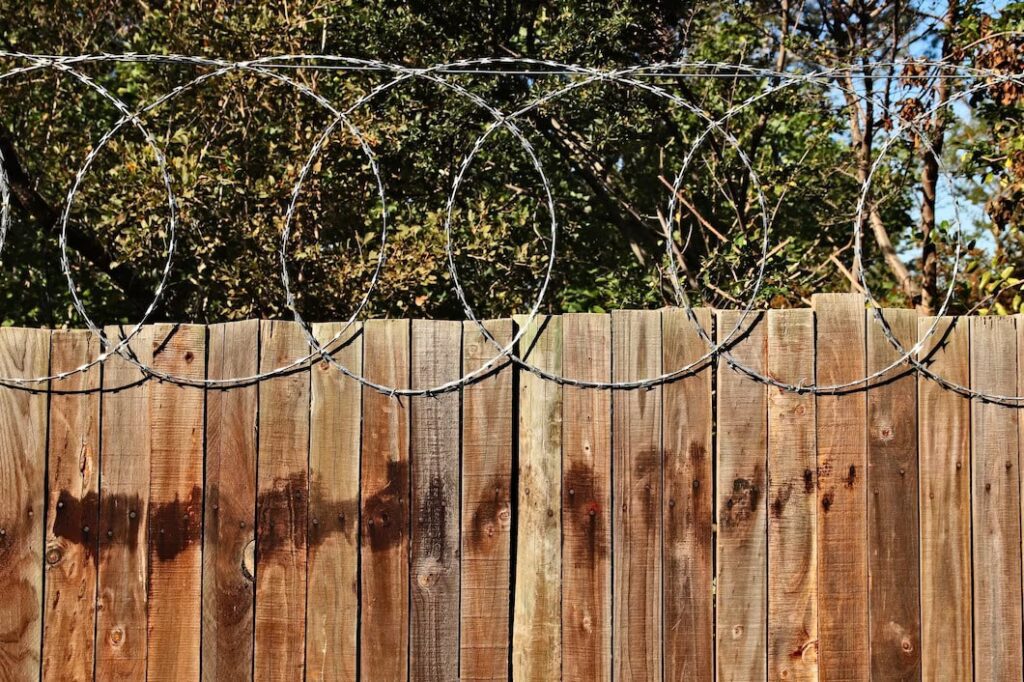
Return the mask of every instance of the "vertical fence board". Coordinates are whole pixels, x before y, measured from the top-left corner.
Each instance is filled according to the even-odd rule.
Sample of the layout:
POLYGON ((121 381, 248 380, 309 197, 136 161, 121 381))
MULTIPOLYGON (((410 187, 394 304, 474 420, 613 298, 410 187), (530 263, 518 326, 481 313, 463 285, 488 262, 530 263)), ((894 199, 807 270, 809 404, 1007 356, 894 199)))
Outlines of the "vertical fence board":
MULTIPOLYGON (((156 382, 151 386, 149 396, 151 456, 149 526, 148 627, 147 680, 195 680, 199 678, 201 629, 201 599, 204 427, 204 390, 166 382, 156 382)), ((184 378, 205 380, 205 326, 160 324, 153 327, 153 366, 155 370, 184 378)))
MULTIPOLYGON (((410 678, 414 680, 452 680, 458 678, 459 577, 459 511, 460 507, 459 472, 459 433, 460 393, 456 390, 433 397, 417 397, 411 401, 412 531, 410 678)), ((424 389, 458 379, 461 374, 461 326, 458 322, 415 320, 412 324, 411 381, 413 389, 424 389)))
MULTIPOLYGON (((104 392, 101 397, 100 516, 100 546, 98 568, 97 643, 96 680, 144 680, 146 673, 147 631, 148 518, 150 465, 150 449, 148 397, 153 382, 146 381, 138 368, 119 356, 112 355, 104 363, 102 377, 104 392)), ((146 365, 152 362, 152 328, 145 328, 128 343, 137 358, 146 365)), ((113 346, 121 336, 120 327, 108 327, 103 331, 113 346)))
MULTIPOLYGON (((611 399, 610 392, 565 386, 563 390, 562 495, 563 554, 562 575, 563 593, 562 602, 563 680, 598 681, 611 679, 611 399)), ((609 316, 597 314, 569 314, 563 316, 563 370, 566 377, 583 380, 607 382, 611 379, 611 332, 609 316)))
MULTIPOLYGON (((361 385, 322 359, 311 371, 309 535, 308 540, 306 639, 306 679, 320 681, 350 681, 356 679, 357 629, 359 612, 358 595, 358 561, 359 456, 361 415, 361 385)), ((346 329, 342 323, 314 324, 314 336, 323 345, 338 334, 342 334, 336 341, 325 347, 340 364, 358 375, 362 372, 363 340, 359 324, 346 329)))
MULTIPOLYGON (((500 362, 494 372, 463 389, 462 436, 462 496, 460 650, 460 680, 501 680, 507 678, 509 661, 510 542, 512 505, 513 367, 500 362)), ((463 323, 463 374, 474 371, 496 355, 498 350, 471 321, 463 323)), ((512 320, 497 320, 483 323, 496 342, 503 348, 513 339, 512 320)))
MULTIPOLYGON (((901 679, 916 679, 920 677, 919 541, 916 376, 901 364, 880 379, 873 381, 867 395, 868 471, 869 498, 868 515, 870 645, 872 677, 886 676, 901 679)), ((866 313, 868 374, 880 371, 900 357, 900 353, 884 338, 881 325, 869 309, 866 313)), ((917 340, 917 311, 888 309, 882 312, 903 349, 910 349, 917 340)))
MULTIPOLYGON (((712 368, 709 360, 706 365, 695 367, 695 373, 665 384, 663 390, 664 499, 663 503, 664 661, 665 679, 713 680, 713 601, 712 520, 713 516, 712 441, 712 368)), ((663 371, 670 372, 688 366, 706 354, 707 346, 683 310, 673 309, 662 312, 663 371)), ((694 312, 700 325, 712 337, 712 310, 698 308, 694 312)))
MULTIPOLYGON (((769 387, 768 392, 768 633, 769 678, 790 680, 816 680, 818 676, 817 662, 816 487, 815 396, 769 387)), ((814 319, 812 310, 770 310, 768 314, 768 369, 771 377, 788 384, 809 385, 814 382, 814 319)))
MULTIPOLYGON (((252 674, 253 640, 254 571, 258 387, 252 385, 228 390, 209 389, 206 400, 206 497, 203 539, 203 599, 202 676, 207 681, 248 678, 252 674)), ((208 378, 225 379, 256 375, 259 369, 259 320, 250 320, 214 325, 208 328, 208 378)))
MULTIPOLYGON (((866 682, 869 676, 868 587, 867 556, 867 491, 866 396, 862 385, 837 393, 816 395, 818 498, 817 528, 819 672, 822 679, 866 682)), ((816 376, 818 385, 831 386, 858 380, 865 376, 866 366, 864 299, 860 294, 823 294, 812 297, 816 318, 816 376)))
MULTIPOLYGON (((256 583, 254 668, 256 680, 294 680, 303 676, 305 646, 306 560, 310 371, 305 369, 264 381, 259 384, 259 431, 257 473, 256 583)), ((266 322, 261 325, 261 371, 267 372, 309 354, 309 346, 299 324, 290 322, 266 322)))
MULTIPOLYGON (((43 586, 43 554, 47 421, 47 396, 0 386, 0 491, 0 587, 3 603, 0 613, 0 669, 11 680, 37 679, 40 671, 43 586)), ((0 376, 29 378, 48 375, 50 348, 50 331, 0 327, 0 376)), ((35 388, 47 389, 45 384, 32 384, 35 388)))
MULTIPOLYGON (((558 385, 522 370, 519 374, 519 460, 517 542, 515 570, 513 653, 513 677, 517 680, 557 679, 561 673, 561 520, 560 514, 562 391, 558 385)), ((562 320, 554 316, 537 316, 519 340, 520 356, 538 368, 558 374, 562 372, 562 320)), ((527 319, 517 316, 517 324, 525 325, 527 319)))
MULTIPOLYGON (((971 402, 973 563, 975 680, 1006 680, 1022 678, 1021 641, 1022 634, 1021 579, 1021 523, 1018 439, 1018 409, 974 398, 971 402)), ((1014 395, 1018 394, 1017 373, 1017 319, 1002 317, 978 317, 970 319, 970 342, 971 386, 974 390, 997 395, 1014 395)))
MULTIPOLYGON (((661 385, 648 390, 618 391, 613 394, 613 462, 615 503, 613 529, 613 648, 615 677, 623 679, 660 680, 662 675, 662 643, 661 526, 662 516, 661 385)), ((661 313, 656 311, 617 311, 612 313, 613 378, 616 382, 657 377, 661 372, 661 313)))
MULTIPOLYGON (((43 650, 43 680, 91 680, 94 668, 95 646, 96 566, 99 532, 99 444, 100 394, 101 368, 95 367, 53 382, 50 402, 45 559, 45 584, 43 650), (90 533, 82 532, 84 527, 90 527, 90 533)), ((99 352, 99 339, 89 331, 54 331, 51 336, 50 373, 55 374, 72 370, 95 359, 99 352)))
MULTIPOLYGON (((716 634, 718 679, 724 681, 750 682, 767 679, 767 558, 766 509, 767 393, 765 387, 729 367, 725 358, 720 357, 717 374, 717 439, 718 473, 716 506, 718 515, 716 634)), ((728 349, 735 360, 756 371, 766 372, 766 324, 756 315, 748 315, 741 330, 731 338, 728 349)), ((718 311, 716 334, 719 342, 725 340, 740 320, 741 312, 718 311)))
MULTIPOLYGON (((930 380, 922 377, 918 382, 920 468, 921 562, 921 623, 922 678, 926 680, 972 680, 971 548, 970 455, 970 400, 930 380)), ((940 318, 933 335, 925 337, 937 318, 919 318, 919 339, 926 341, 919 355, 937 375, 963 386, 969 386, 969 332, 967 319, 940 318)))
MULTIPOLYGON (((361 464, 362 485, 361 618, 361 676, 365 679, 403 680, 408 677, 409 591, 409 511, 410 507, 409 400, 388 396, 370 388, 363 388, 363 434, 361 464)), ((410 323, 405 320, 372 320, 364 323, 364 374, 370 381, 398 388, 407 388, 410 380, 410 323)))

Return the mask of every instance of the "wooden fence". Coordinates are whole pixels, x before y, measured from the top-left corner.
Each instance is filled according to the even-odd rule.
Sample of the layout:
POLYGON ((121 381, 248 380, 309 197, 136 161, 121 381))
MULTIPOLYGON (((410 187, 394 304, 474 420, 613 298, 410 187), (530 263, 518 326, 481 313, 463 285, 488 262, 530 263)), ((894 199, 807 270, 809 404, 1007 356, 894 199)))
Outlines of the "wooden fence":
MULTIPOLYGON (((1008 680, 1022 677, 1020 422, 1017 409, 965 398, 913 373, 896 372, 863 391, 817 396, 772 390, 721 364, 651 390, 599 391, 565 387, 509 367, 456 393, 401 400, 364 388, 324 364, 233 391, 204 390, 140 379, 137 368, 115 356, 100 367, 53 384, 47 395, 0 388, 0 680, 233 680, 572 679, 717 680, 1008 680)), ((563 315, 536 322, 523 339, 530 363, 567 376, 609 382, 655 376, 700 358, 706 348, 680 310, 563 315)), ((813 310, 770 311, 731 349, 735 358, 782 381, 827 384, 857 379, 898 357, 857 296, 815 296, 813 310)), ((474 326, 457 322, 369 321, 335 354, 341 363, 379 383, 420 388, 459 377, 495 354, 474 326)), ((140 359, 161 370, 196 378, 241 376, 275 368, 309 351, 294 323, 248 321, 206 327, 154 325, 133 346, 140 359)), ((946 319, 930 342, 932 368, 953 381, 996 394, 1024 390, 1024 323, 1012 318, 946 319)), ((0 376, 38 376, 74 368, 99 352, 89 332, 0 329, 0 376)), ((884 314, 908 348, 931 323, 909 310, 884 314)), ((699 310, 703 324, 729 331, 737 312, 699 310)), ((498 340, 512 337, 513 320, 486 323, 498 340)), ((341 327, 325 323, 314 330, 326 340, 341 327)))

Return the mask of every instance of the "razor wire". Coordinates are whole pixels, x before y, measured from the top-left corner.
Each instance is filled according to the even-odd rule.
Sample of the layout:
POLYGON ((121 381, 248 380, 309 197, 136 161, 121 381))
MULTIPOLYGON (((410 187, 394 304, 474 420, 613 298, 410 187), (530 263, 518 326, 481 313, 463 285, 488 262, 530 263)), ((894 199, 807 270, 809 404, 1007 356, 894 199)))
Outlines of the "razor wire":
MULTIPOLYGON (((564 386, 602 390, 645 390, 693 374, 717 360, 752 380, 792 393, 835 394, 866 387, 903 367, 964 396, 1017 407, 1024 397, 983 393, 937 375, 919 355, 938 330, 952 302, 965 246, 958 197, 953 193, 954 254, 947 287, 930 327, 908 349, 898 340, 868 284, 865 266, 856 268, 858 284, 883 335, 899 356, 886 367, 854 380, 832 385, 782 382, 735 359, 729 350, 747 331, 762 286, 771 245, 771 220, 767 199, 750 158, 727 127, 730 120, 766 98, 796 86, 819 86, 870 103, 897 125, 874 156, 858 195, 853 227, 854 262, 864 265, 863 234, 873 181, 888 152, 908 134, 916 136, 937 161, 939 178, 953 185, 953 177, 922 122, 998 83, 1024 84, 1024 76, 924 59, 851 66, 828 66, 797 73, 738 64, 677 61, 607 69, 512 57, 468 59, 421 68, 348 57, 309 54, 277 55, 242 62, 195 56, 143 54, 41 55, 0 51, 0 58, 28 63, 0 73, 0 81, 33 71, 54 70, 75 79, 115 107, 121 117, 90 148, 67 193, 60 216, 60 261, 73 308, 102 345, 96 359, 68 371, 37 377, 0 377, 0 386, 36 392, 63 392, 48 385, 97 366, 115 355, 138 367, 144 379, 217 390, 246 386, 301 370, 315 362, 324 362, 368 388, 393 397, 431 397, 458 390, 509 364, 564 386), (278 254, 285 303, 303 332, 312 351, 277 368, 242 377, 195 379, 167 373, 141 361, 130 346, 159 305, 167 287, 177 246, 179 213, 165 154, 144 125, 142 117, 175 98, 211 80, 240 71, 295 89, 333 117, 316 137, 291 189, 278 254), (657 376, 618 382, 587 381, 543 370, 515 352, 538 317, 553 276, 560 225, 551 185, 535 148, 515 121, 528 113, 595 83, 638 89, 665 100, 698 118, 705 127, 691 143, 671 186, 663 230, 670 285, 679 305, 707 348, 697 360, 657 376), (410 82, 428 82, 469 102, 492 118, 460 162, 444 207, 445 260, 454 293, 467 319, 497 351, 491 359, 453 380, 432 387, 413 389, 377 384, 334 359, 332 347, 344 338, 371 299, 387 260, 389 222, 388 197, 373 147, 352 120, 353 113, 381 95, 410 82), (140 320, 113 342, 92 319, 80 295, 68 251, 67 234, 73 203, 93 162, 120 130, 129 125, 139 133, 156 158, 167 201, 166 256, 156 288, 140 320), (500 129, 513 136, 541 183, 550 224, 548 259, 528 313, 509 343, 500 344, 478 318, 466 294, 456 262, 453 228, 456 200, 472 164, 492 134, 500 129), (369 283, 348 319, 330 339, 320 341, 299 311, 288 270, 288 241, 302 189, 327 141, 340 125, 357 141, 371 171, 381 210, 378 253, 369 283), (674 251, 673 228, 682 181, 699 148, 716 133, 734 150, 750 180, 762 226, 761 255, 754 280, 734 326, 716 342, 698 320, 679 276, 679 254, 674 251), (210 69, 134 111, 108 88, 82 72, 80 66, 106 63, 177 65, 210 69), (898 69, 912 64, 916 71, 899 79, 975 79, 972 85, 908 119, 887 102, 841 83, 867 77, 870 68, 898 69), (762 90, 734 105, 717 118, 654 81, 675 78, 741 78, 762 81, 762 90), (506 113, 454 80, 459 76, 511 76, 558 76, 569 81, 506 113), (391 77, 343 108, 286 74, 298 70, 380 73, 391 77)), ((0 151, 0 258, 10 229, 10 190, 5 161, 0 151)))

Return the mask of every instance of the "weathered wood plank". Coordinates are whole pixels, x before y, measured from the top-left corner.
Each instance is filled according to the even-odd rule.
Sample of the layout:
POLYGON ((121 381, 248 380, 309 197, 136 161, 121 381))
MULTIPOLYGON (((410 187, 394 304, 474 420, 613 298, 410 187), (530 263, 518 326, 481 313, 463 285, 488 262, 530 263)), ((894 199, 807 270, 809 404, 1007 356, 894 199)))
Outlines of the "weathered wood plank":
MULTIPOLYGON (((718 464, 717 500, 718 526, 716 601, 716 664, 719 681, 749 682, 767 679, 767 551, 766 532, 767 394, 765 386, 730 368, 725 358, 720 356, 717 375, 717 442, 718 464)), ((767 325, 756 315, 749 315, 739 333, 733 336, 728 350, 735 360, 758 372, 766 372, 767 325)), ((717 311, 716 337, 721 343, 735 327, 741 314, 735 311, 717 311)))
MULTIPOLYGON (((1022 635, 1021 578, 1021 522, 1019 460, 1019 409, 974 398, 971 402, 972 496, 974 629, 974 680, 999 680, 1022 679, 1021 639, 1022 635)), ((995 395, 1014 395, 1018 394, 1017 339, 1017 319, 1006 317, 970 317, 970 358, 971 386, 974 390, 995 395)))
MULTIPOLYGON (((971 594, 971 537, 970 458, 970 400, 922 376, 918 381, 918 424, 920 453, 921 593, 921 634, 922 676, 924 680, 972 680, 973 652, 971 594)), ((938 375, 963 386, 970 385, 968 319, 940 318, 933 334, 927 335, 937 318, 919 318, 919 338, 925 342, 918 357, 938 375)))
MULTIPOLYGON (((322 359, 311 372, 310 483, 306 645, 306 680, 343 681, 356 679, 357 638, 359 581, 358 517, 359 509, 359 456, 362 396, 361 385, 322 359)), ((334 359, 357 375, 362 372, 363 341, 360 324, 345 330, 336 342, 327 347, 334 359)), ((314 324, 314 337, 323 345, 344 329, 342 323, 314 324)))
MULTIPOLYGON (((712 365, 709 361, 692 374, 664 385, 663 445, 664 449, 663 559, 664 583, 664 655, 665 679, 713 680, 713 557, 712 390, 712 365)), ((706 353, 707 346, 683 310, 671 309, 662 311, 663 371, 670 372, 692 364, 706 353)), ((713 338, 711 309, 696 309, 694 313, 701 327, 713 338)))
MULTIPOLYGON (((526 371, 519 371, 519 464, 518 525, 512 663, 514 680, 556 679, 561 671, 561 491, 562 390, 558 384, 544 380, 526 371)), ((560 317, 538 316, 527 328, 519 343, 520 356, 538 368, 558 374, 562 371, 562 323, 560 317)), ((517 324, 526 325, 526 318, 516 317, 517 324)))
MULTIPOLYGON (((662 648, 661 519, 662 515, 661 386, 646 390, 616 391, 613 396, 614 496, 616 500, 613 518, 613 639, 614 677, 622 679, 659 680, 662 673, 662 648)), ((618 382, 657 377, 661 372, 661 313, 656 311, 616 311, 611 314, 613 379, 618 382)))
MULTIPOLYGON (((816 483, 815 402, 814 395, 768 387, 768 505, 768 666, 770 679, 799 680, 817 680, 817 634, 816 483)), ((769 375, 782 382, 795 385, 811 385, 814 381, 814 311, 802 310, 769 310, 767 317, 769 375)))
MULTIPOLYGON (((95 622, 97 565, 99 533, 99 438, 101 368, 94 367, 53 382, 50 403, 48 459, 48 491, 46 521, 45 586, 43 648, 43 680, 84 680, 92 678, 95 658, 95 622), (90 527, 90 533, 83 533, 84 527, 90 527)), ((50 373, 57 374, 70 371, 95 359, 99 352, 99 339, 89 331, 54 331, 51 336, 50 373)))
MULTIPOLYGON (((388 396, 370 388, 363 388, 363 434, 361 464, 362 488, 362 529, 361 574, 362 612, 360 640, 361 652, 361 675, 363 679, 403 680, 408 677, 410 472, 409 449, 409 400, 388 396)), ((408 388, 410 379, 410 323, 404 320, 372 320, 364 323, 364 374, 370 381, 397 388, 408 388)))
MULTIPOLYGON (((611 680, 611 392, 567 387, 563 389, 562 483, 563 569, 562 623, 563 675, 564 680, 596 681, 611 680)), ((611 381, 611 328, 609 315, 597 314, 569 314, 562 316, 564 376, 575 379, 606 382, 611 381)))
MULTIPOLYGON (((513 367, 499 363, 493 372, 483 379, 464 388, 462 422, 462 538, 461 571, 460 680, 507 680, 509 667, 509 619, 511 502, 513 411, 513 367)), ((496 355, 498 351, 472 322, 463 322, 463 374, 475 371, 496 355)), ((483 323, 496 342, 505 347, 513 337, 511 320, 494 320, 483 323)))
MULTIPOLYGON (((868 472, 869 499, 868 515, 870 651, 872 678, 918 679, 920 675, 919 541, 916 376, 902 364, 882 378, 873 382, 867 394, 868 472)), ((883 336, 881 325, 867 310, 867 365, 869 374, 882 369, 901 356, 883 336)), ((917 311, 888 309, 883 312, 895 336, 906 350, 917 341, 917 311)))
MULTIPOLYGON (((3 596, 3 606, 0 610, 0 667, 5 679, 18 680, 38 679, 40 670, 43 594, 43 547, 47 429, 47 396, 0 386, 0 491, 0 591, 3 596)), ((31 378, 48 375, 50 349, 50 331, 0 327, 0 376, 11 378, 31 378)), ((38 388, 46 389, 46 385, 34 384, 38 388)))
MULTIPOLYGON (((101 397, 100 516, 100 544, 98 568, 97 643, 96 680, 140 680, 146 677, 147 631, 148 521, 149 515, 150 447, 148 400, 152 382, 145 380, 140 370, 120 356, 111 356, 104 362, 102 377, 104 392, 101 397)), ((152 360, 152 328, 145 328, 130 341, 130 347, 140 362, 148 365, 152 360)), ((105 328, 105 336, 114 344, 120 337, 122 330, 113 326, 105 328)))
MULTIPOLYGON (((863 385, 833 395, 816 395, 818 499, 817 536, 819 671, 821 679, 854 682, 867 682, 870 667, 868 617, 867 520, 867 495, 866 394, 863 385)), ((822 294, 811 297, 816 317, 816 382, 822 386, 838 385, 863 378, 866 373, 866 354, 864 300, 860 294, 822 294)))
MULTIPOLYGON (((206 469, 203 562, 203 599, 202 674, 204 680, 240 679, 252 675, 253 639, 254 573, 258 387, 252 385, 228 390, 208 390, 206 400, 206 469)), ((208 378, 227 379, 252 376, 259 371, 259 320, 211 325, 208 329, 208 378)))
MULTIPOLYGON (((260 382, 259 388, 259 438, 257 468, 256 590, 255 621, 254 670, 256 680, 294 680, 303 677, 305 642, 309 413, 310 373, 307 369, 260 382)), ((307 355, 309 346, 298 323, 272 321, 261 324, 261 372, 269 371, 307 355)))
MULTIPOLYGON (((204 446, 204 390, 167 382, 156 382, 151 386, 149 397, 151 451, 149 541, 147 680, 194 680, 199 678, 201 634, 202 537, 204 446)), ((190 379, 205 380, 205 326, 158 324, 152 329, 153 365, 155 370, 190 379)))
MULTIPOLYGON (((459 392, 449 392, 433 397, 417 397, 411 401, 412 508, 414 512, 412 528, 410 680, 453 680, 458 678, 459 626, 459 511, 461 503, 459 485, 459 392)), ((413 389, 426 389, 461 377, 461 323, 445 321, 414 320, 412 324, 411 383, 413 389)))

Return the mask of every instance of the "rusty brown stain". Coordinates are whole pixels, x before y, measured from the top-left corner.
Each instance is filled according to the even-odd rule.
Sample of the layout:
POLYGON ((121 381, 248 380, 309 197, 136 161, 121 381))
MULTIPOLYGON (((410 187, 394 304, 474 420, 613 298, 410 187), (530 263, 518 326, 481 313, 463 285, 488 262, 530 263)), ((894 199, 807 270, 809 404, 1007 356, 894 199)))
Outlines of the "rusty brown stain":
POLYGON ((198 486, 192 486, 187 499, 183 500, 176 493, 173 501, 153 505, 150 516, 150 537, 158 559, 164 562, 172 560, 190 546, 198 543, 201 538, 201 521, 203 490, 198 486))
POLYGON ((563 495, 568 513, 567 521, 575 530, 579 548, 585 550, 585 555, 591 564, 608 556, 610 548, 606 530, 607 521, 605 517, 599 500, 604 499, 604 494, 595 477, 592 467, 585 462, 572 462, 565 475, 563 483, 563 495))
POLYGON ((510 528, 511 514, 510 494, 507 481, 500 477, 495 477, 490 482, 487 489, 493 493, 488 495, 477 505, 473 511, 468 532, 465 539, 468 546, 474 549, 479 549, 488 545, 495 538, 500 536, 500 531, 510 528))
POLYGON ((297 472, 283 478, 275 478, 271 487, 259 493, 257 500, 257 535, 256 550, 257 562, 283 548, 290 543, 296 549, 304 548, 306 543, 307 499, 308 485, 306 472, 297 472))
POLYGON ((85 551, 86 557, 96 563, 98 556, 99 518, 99 495, 92 490, 80 499, 67 490, 60 490, 54 514, 52 529, 53 535, 69 543, 81 546, 85 551))
POLYGON ((317 477, 310 480, 309 495, 308 544, 311 550, 319 546, 332 536, 341 534, 351 543, 355 542, 354 534, 358 520, 359 506, 357 500, 335 500, 317 477))
POLYGON ((772 515, 776 518, 780 518, 792 494, 793 487, 792 483, 787 483, 781 487, 771 505, 772 515))
POLYGON ((694 464, 702 462, 706 459, 707 455, 706 449, 702 443, 697 441, 690 441, 688 448, 688 454, 690 462, 694 464))
POLYGON ((824 512, 828 513, 832 505, 833 501, 833 493, 831 492, 823 494, 821 503, 824 512))
POLYGON ((854 486, 856 479, 856 467, 853 463, 849 467, 847 477, 843 480, 847 488, 851 488, 854 486))
POLYGON ((102 492, 100 496, 100 541, 107 544, 124 546, 133 552, 138 546, 140 541, 144 508, 143 500, 139 495, 111 494, 102 492))
POLYGON ((804 488, 805 493, 809 494, 813 492, 815 488, 814 473, 810 468, 804 470, 803 476, 804 488))
POLYGON ((760 499, 761 491, 759 485, 761 478, 761 468, 759 464, 754 470, 753 476, 749 479, 740 477, 734 479, 730 493, 724 502, 720 511, 720 523, 725 527, 735 527, 745 522, 756 513, 760 499))
POLYGON ((363 531, 362 542, 375 551, 383 551, 396 546, 402 542, 407 532, 406 523, 408 507, 409 483, 409 463, 405 461, 387 461, 387 481, 385 486, 367 498, 363 506, 363 531))

